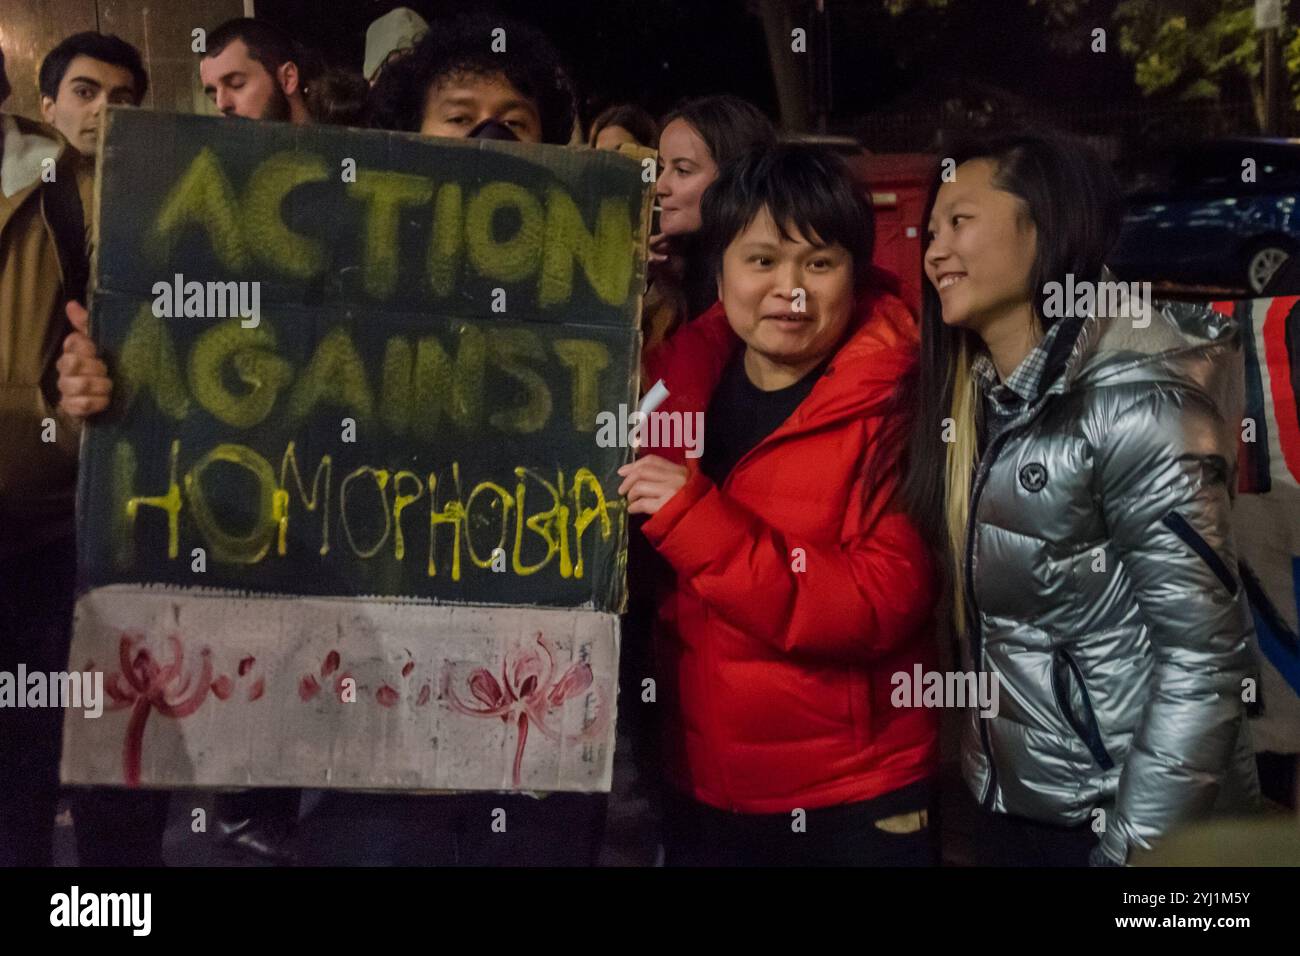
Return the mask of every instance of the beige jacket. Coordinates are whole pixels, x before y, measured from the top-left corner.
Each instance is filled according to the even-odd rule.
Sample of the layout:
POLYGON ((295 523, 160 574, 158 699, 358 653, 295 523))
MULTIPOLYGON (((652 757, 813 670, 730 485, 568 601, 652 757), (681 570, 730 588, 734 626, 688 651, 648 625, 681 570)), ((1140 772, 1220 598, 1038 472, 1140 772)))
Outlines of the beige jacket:
POLYGON ((55 180, 76 183, 89 222, 91 182, 76 151, 50 126, 0 112, 0 310, 0 559, 14 556, 73 532, 79 426, 57 410, 58 396, 55 363, 70 327, 64 314, 64 269, 46 210, 45 159, 53 159, 55 180))

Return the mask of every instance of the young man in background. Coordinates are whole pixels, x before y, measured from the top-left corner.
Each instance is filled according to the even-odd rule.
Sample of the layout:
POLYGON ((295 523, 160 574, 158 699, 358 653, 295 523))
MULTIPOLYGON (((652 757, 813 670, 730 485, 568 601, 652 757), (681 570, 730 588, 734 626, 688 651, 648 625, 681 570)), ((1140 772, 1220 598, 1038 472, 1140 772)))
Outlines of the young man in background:
POLYGON ((140 106, 148 89, 148 80, 138 49, 116 36, 89 31, 68 36, 46 55, 39 69, 42 117, 46 123, 57 128, 92 168, 99 131, 108 105, 140 106))
MULTIPOLYGON (((56 672, 66 670, 75 577, 74 510, 79 424, 60 408, 54 368, 60 345, 70 328, 63 312, 67 299, 84 297, 86 274, 86 217, 78 187, 79 154, 52 127, 0 112, 0 436, 0 663, 0 672, 56 672)), ((62 710, 51 707, 1 707, 0 712, 0 866, 49 866, 52 861, 52 836, 58 789, 62 710)), ((0 105, 10 91, 0 50, 0 105)))
POLYGON ((312 121, 305 99, 307 76, 302 48, 283 32, 269 23, 249 18, 239 18, 225 22, 208 34, 205 53, 200 63, 200 77, 205 92, 222 115, 287 122, 304 126, 312 121))

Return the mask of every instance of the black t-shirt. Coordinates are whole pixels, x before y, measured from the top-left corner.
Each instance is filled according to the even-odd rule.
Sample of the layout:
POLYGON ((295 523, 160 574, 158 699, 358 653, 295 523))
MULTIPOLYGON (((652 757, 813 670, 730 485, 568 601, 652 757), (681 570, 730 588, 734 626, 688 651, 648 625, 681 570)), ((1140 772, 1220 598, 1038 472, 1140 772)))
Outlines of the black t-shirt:
POLYGON ((808 395, 829 364, 829 357, 793 385, 770 391, 761 390, 749 380, 744 368, 745 349, 741 348, 728 364, 708 406, 705 418, 705 442, 700 464, 701 470, 719 487, 740 459, 784 423, 808 395))

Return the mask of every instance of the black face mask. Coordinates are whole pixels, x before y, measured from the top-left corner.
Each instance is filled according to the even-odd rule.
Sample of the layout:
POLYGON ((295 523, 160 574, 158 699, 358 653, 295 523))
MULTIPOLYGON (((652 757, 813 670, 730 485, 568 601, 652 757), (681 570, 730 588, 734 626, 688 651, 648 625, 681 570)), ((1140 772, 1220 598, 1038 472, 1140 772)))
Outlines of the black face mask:
POLYGON ((494 119, 490 118, 480 123, 470 131, 467 138, 513 141, 519 141, 518 137, 513 130, 494 119))

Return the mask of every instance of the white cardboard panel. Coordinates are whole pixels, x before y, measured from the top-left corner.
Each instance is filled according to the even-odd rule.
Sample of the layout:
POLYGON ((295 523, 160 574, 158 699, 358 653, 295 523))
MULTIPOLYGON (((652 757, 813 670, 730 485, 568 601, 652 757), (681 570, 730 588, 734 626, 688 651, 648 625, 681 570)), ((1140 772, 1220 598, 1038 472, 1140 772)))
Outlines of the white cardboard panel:
POLYGON ((70 668, 104 671, 105 710, 97 720, 70 709, 65 720, 62 777, 65 783, 181 787, 299 786, 347 789, 609 791, 617 686, 618 616, 585 609, 455 606, 385 600, 250 596, 116 585, 87 592, 77 604, 70 668), (343 676, 355 680, 355 701, 341 701, 343 676))

